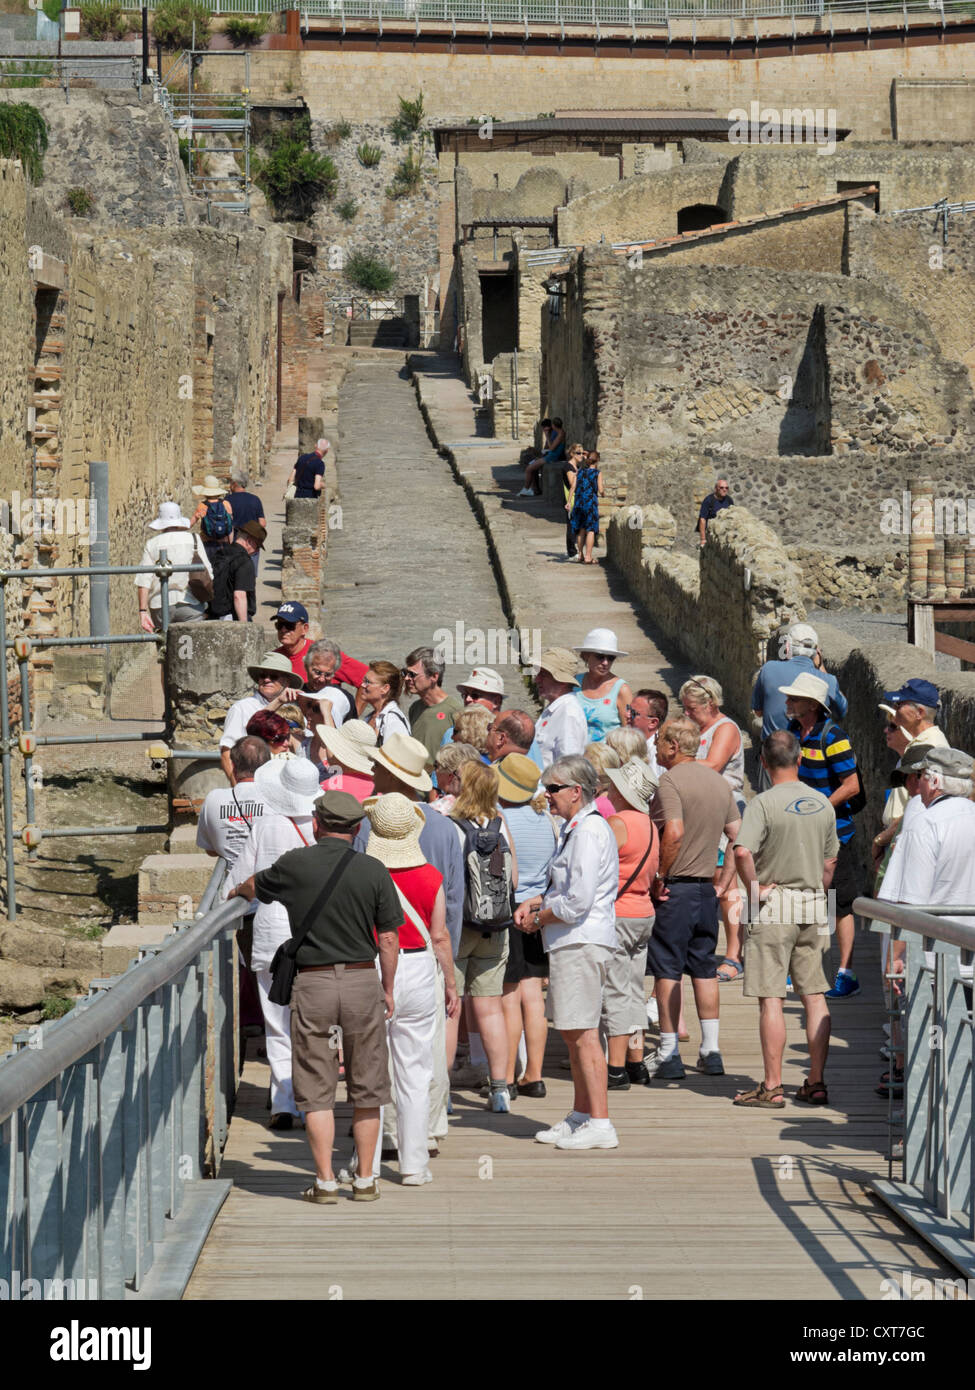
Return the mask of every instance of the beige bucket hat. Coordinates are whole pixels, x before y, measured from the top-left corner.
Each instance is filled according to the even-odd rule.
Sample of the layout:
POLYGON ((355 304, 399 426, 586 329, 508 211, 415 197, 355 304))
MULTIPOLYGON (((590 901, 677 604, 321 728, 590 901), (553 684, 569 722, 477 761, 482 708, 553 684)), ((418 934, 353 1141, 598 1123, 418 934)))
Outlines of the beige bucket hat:
POLYGON ((551 648, 543 652, 538 664, 533 670, 536 678, 540 670, 545 670, 558 682, 575 686, 579 685, 576 672, 578 662, 574 653, 566 648, 551 648))
POLYGON ((252 681, 256 682, 262 673, 272 673, 284 677, 284 683, 293 689, 299 690, 303 683, 300 677, 296 675, 288 658, 282 654, 273 652, 263 654, 259 662, 247 667, 248 674, 252 681))
POLYGON ((826 711, 829 707, 829 688, 826 682, 820 678, 808 672, 800 672, 795 678, 791 685, 784 687, 779 687, 779 692, 787 696, 812 700, 816 702, 826 711))
POLYGON ((372 826, 366 852, 369 856, 378 860, 389 869, 404 869, 423 865, 428 862, 420 847, 419 839, 426 817, 422 808, 400 793, 391 793, 368 799, 362 804, 372 826))
MULTIPOLYGON (((432 781, 424 769, 429 756, 425 745, 414 737, 394 732, 373 755, 375 763, 384 767, 400 781, 420 792, 429 792, 432 788, 432 781)), ((344 725, 343 730, 349 726, 344 725)))

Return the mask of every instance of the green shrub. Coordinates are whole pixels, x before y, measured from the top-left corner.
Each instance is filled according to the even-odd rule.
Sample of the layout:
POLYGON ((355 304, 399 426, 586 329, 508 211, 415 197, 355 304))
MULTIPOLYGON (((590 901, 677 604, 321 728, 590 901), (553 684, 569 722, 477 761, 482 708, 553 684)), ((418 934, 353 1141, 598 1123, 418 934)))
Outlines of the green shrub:
POLYGON ((52 22, 60 23, 61 7, 60 0, 43 0, 42 9, 46 17, 52 22))
POLYGON ((133 26, 119 4, 112 0, 108 3, 99 3, 95 0, 91 0, 81 6, 81 17, 85 32, 90 39, 97 40, 122 40, 133 26))
POLYGON ((348 138, 352 133, 352 125, 348 120, 343 119, 335 124, 335 131, 340 139, 348 138))
POLYGON ((423 168, 422 153, 415 151, 411 148, 396 167, 393 177, 393 182, 386 190, 387 196, 396 199, 412 194, 419 189, 423 181, 423 168))
POLYGON ((207 48, 210 32, 211 12, 201 0, 161 0, 154 11, 152 23, 153 37, 166 49, 189 49, 193 42, 195 21, 195 39, 197 48, 207 48))
POLYGON ((350 222, 357 216, 358 206, 353 198, 347 198, 336 206, 336 212, 343 221, 350 222))
POLYGON ((399 112, 390 125, 391 132, 397 140, 408 140, 420 130, 424 115, 423 95, 421 90, 415 99, 411 100, 403 97, 399 97, 399 112))
POLYGON ((75 216, 88 217, 95 206, 95 199, 89 189, 82 187, 72 187, 67 192, 65 200, 68 207, 75 216))
POLYGON ((62 1017, 74 1007, 75 1000, 55 994, 47 994, 41 1000, 41 1015, 42 1021, 51 1021, 62 1017))
POLYGON ((0 157, 20 159, 27 177, 32 183, 39 183, 43 177, 43 156, 48 147, 47 125, 42 114, 28 103, 0 103, 0 157))
POLYGON ((253 20, 237 16, 229 18, 226 22, 224 31, 233 46, 237 48, 249 48, 258 44, 267 33, 269 26, 269 15, 262 15, 253 20))
POLYGON ((6 62, 0 62, 0 88, 15 89, 34 89, 43 86, 43 79, 51 77, 53 70, 53 65, 50 61, 30 59, 13 59, 6 62))
POLYGON ((382 151, 380 147, 371 145, 366 142, 364 142, 357 146, 356 152, 358 160, 363 167, 370 168, 378 166, 382 157, 382 151))
POLYGON ((304 219, 322 197, 330 198, 334 192, 338 176, 334 161, 328 156, 318 154, 299 140, 286 137, 277 139, 267 158, 256 160, 255 181, 272 203, 277 214, 283 216, 291 214, 304 219))
POLYGON ((396 275, 392 268, 378 257, 364 252, 355 251, 348 257, 345 268, 346 277, 357 287, 375 294, 383 294, 390 290, 395 282, 396 275))

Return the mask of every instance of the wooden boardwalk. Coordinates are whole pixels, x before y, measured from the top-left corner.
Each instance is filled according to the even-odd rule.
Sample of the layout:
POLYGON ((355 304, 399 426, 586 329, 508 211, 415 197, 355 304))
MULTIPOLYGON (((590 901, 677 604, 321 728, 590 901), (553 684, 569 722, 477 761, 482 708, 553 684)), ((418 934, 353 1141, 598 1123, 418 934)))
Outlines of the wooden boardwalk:
MULTIPOLYGON (((864 1189, 868 1177, 886 1172, 886 1104, 872 1092, 880 1071, 881 1009, 876 937, 863 936, 858 961, 864 994, 833 1009, 834 1036, 828 1072, 831 1106, 820 1111, 791 1102, 785 1112, 741 1111, 730 1104, 734 1091, 760 1074, 756 1008, 736 984, 722 987, 722 1048, 727 1076, 703 1078, 687 1065, 687 1081, 636 1089, 611 1097, 611 1113, 622 1140, 616 1152, 560 1152, 532 1142, 533 1132, 557 1120, 571 1107, 568 1074, 557 1065, 565 1050, 553 1033, 544 1070, 549 1095, 542 1101, 518 1100, 508 1116, 489 1115, 475 1091, 456 1092, 449 1136, 431 1166, 435 1182, 421 1189, 399 1187, 396 1164, 384 1164, 381 1201, 354 1205, 346 1188, 337 1207, 312 1207, 297 1199, 313 1170, 304 1133, 278 1134, 266 1130, 267 1067, 250 1052, 221 1173, 235 1182, 186 1290, 187 1299, 470 1299, 880 1299, 882 1280, 907 1270, 922 1277, 951 1277, 951 1271, 864 1189)), ((792 1091, 802 1080, 804 1053, 800 1004, 789 1000, 785 1084, 792 1091)), ((337 1150, 350 1154, 349 1107, 337 1108, 337 1150)), ((685 1066, 697 1057, 699 1035, 691 1004, 685 1066)))

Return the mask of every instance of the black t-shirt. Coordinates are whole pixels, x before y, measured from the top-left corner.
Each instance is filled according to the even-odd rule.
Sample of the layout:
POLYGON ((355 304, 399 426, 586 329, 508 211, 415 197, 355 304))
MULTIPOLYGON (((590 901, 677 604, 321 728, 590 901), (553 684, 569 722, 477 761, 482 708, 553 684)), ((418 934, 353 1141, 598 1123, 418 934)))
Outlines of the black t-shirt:
POLYGON ((316 452, 312 452, 299 457, 295 466, 295 484, 297 497, 312 498, 321 495, 313 488, 317 476, 324 475, 325 469, 323 458, 316 452))
MULTIPOLYGON (((323 904, 296 955, 299 966, 349 963, 374 960, 377 954, 375 931, 397 931, 405 919, 393 881, 386 867, 366 854, 355 853, 328 900, 323 904)), ((293 936, 302 929, 318 895, 350 846, 343 840, 328 837, 314 845, 285 853, 268 869, 255 875, 255 891, 259 902, 280 902, 287 910, 293 936)))
POLYGON ((241 544, 235 543, 223 548, 218 554, 215 562, 213 584, 214 596, 210 606, 211 617, 220 618, 235 613, 233 597, 235 591, 244 591, 247 595, 247 617, 252 620, 256 612, 255 577, 253 559, 241 544))
POLYGON ((251 521, 259 521, 265 514, 260 500, 256 495, 246 492, 228 493, 226 500, 230 506, 233 514, 234 528, 239 529, 251 521))

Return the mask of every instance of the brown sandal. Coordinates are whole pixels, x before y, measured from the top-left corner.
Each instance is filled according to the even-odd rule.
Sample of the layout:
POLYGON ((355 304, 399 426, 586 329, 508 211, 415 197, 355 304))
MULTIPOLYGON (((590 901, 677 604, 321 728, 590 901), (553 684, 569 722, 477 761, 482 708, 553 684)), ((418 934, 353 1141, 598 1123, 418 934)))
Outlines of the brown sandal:
POLYGON ((785 1102, 782 1085, 768 1091, 763 1082, 752 1090, 737 1094, 732 1103, 737 1106, 780 1109, 785 1108, 785 1102))
POLYGON ((800 1102, 815 1105, 828 1105, 828 1091, 823 1081, 812 1083, 806 1078, 796 1093, 795 1099, 800 1102))

